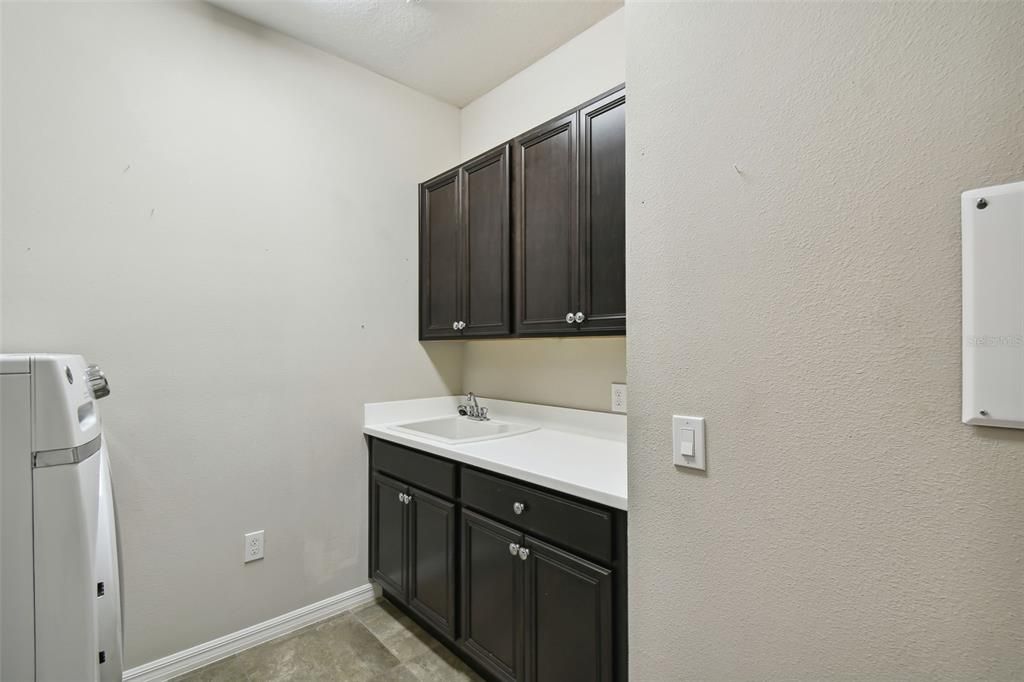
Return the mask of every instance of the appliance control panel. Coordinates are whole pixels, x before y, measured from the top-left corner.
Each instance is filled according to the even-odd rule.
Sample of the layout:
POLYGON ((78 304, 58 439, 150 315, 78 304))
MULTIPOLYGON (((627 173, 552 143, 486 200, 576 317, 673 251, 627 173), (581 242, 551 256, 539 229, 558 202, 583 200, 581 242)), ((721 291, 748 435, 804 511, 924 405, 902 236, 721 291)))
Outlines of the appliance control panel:
POLYGON ((88 367, 82 356, 58 354, 31 355, 32 388, 35 411, 32 449, 36 452, 72 448, 85 444, 100 435, 102 429, 99 413, 88 377, 88 367))

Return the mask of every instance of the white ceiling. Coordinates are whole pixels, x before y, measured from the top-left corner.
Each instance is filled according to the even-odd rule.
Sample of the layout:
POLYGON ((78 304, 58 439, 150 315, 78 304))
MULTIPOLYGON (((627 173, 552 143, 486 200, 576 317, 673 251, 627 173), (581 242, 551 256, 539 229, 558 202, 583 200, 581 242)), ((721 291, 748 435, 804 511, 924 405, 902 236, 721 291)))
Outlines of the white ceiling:
POLYGON ((623 0, 503 0, 499 1, 379 0, 209 0, 212 4, 363 66, 375 72, 460 107, 483 94, 621 7, 623 0))

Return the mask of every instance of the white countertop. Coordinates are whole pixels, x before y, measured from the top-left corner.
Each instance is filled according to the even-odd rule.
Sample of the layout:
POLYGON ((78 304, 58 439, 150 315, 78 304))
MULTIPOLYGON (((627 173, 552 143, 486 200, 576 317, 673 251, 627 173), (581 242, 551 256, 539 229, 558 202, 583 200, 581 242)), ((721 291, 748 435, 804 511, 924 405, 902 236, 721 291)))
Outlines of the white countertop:
POLYGON ((489 415, 493 420, 538 426, 537 430, 517 435, 461 444, 449 444, 390 428, 398 424, 419 420, 456 415, 461 395, 434 398, 365 404, 363 433, 369 435, 623 510, 627 510, 627 474, 626 415, 596 412, 481 398, 480 405, 489 409, 489 415))

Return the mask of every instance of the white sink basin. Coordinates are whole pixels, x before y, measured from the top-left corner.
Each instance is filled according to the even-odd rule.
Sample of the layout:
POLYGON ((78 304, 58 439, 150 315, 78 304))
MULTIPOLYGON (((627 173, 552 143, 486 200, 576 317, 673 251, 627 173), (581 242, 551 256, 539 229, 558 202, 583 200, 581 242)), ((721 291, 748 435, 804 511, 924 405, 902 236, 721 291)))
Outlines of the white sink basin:
POLYGON ((417 436, 447 443, 465 443, 507 437, 533 431, 540 427, 491 420, 480 422, 461 416, 450 416, 406 423, 390 427, 417 436))

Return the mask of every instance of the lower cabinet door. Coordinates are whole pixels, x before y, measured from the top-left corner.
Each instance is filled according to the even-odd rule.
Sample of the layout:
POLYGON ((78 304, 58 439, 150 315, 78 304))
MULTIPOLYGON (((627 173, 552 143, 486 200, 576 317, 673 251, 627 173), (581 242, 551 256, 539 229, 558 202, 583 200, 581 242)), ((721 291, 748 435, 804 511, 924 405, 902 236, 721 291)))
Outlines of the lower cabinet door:
POLYGON ((517 550, 524 540, 521 533, 467 510, 462 511, 462 648, 497 679, 512 681, 523 679, 524 638, 523 627, 523 586, 525 561, 520 558, 517 550))
POLYGON ((406 485, 375 472, 372 479, 371 557, 372 577, 384 587, 403 599, 407 593, 407 506, 403 499, 409 489, 406 485))
POLYGON ((525 562, 526 638, 525 679, 531 682, 584 682, 611 681, 613 676, 612 588, 611 571, 528 536, 524 545, 530 552, 525 562))
POLYGON ((456 582, 455 554, 456 550, 456 508, 454 504, 433 496, 412 487, 409 508, 409 607, 450 637, 454 638, 456 582))

